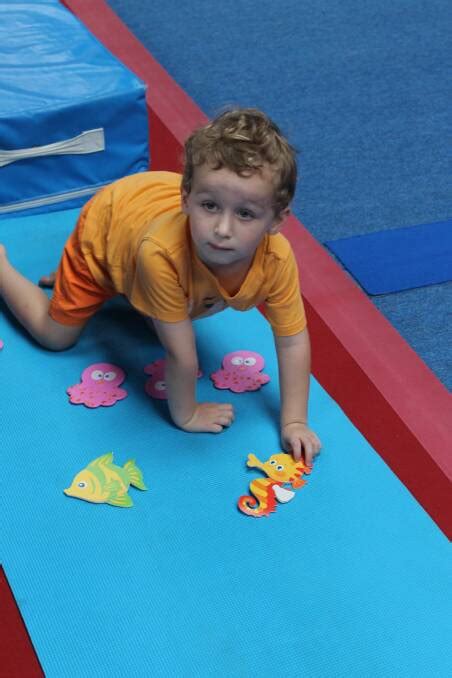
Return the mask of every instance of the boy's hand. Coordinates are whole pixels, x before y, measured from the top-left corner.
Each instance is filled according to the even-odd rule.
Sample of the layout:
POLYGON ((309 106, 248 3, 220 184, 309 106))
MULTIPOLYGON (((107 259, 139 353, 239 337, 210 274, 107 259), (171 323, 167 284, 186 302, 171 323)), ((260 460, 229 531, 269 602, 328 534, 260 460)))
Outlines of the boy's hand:
POLYGON ((319 453, 321 446, 320 440, 314 432, 305 424, 301 422, 292 422, 281 427, 281 439, 285 451, 292 453, 295 460, 299 460, 303 454, 305 462, 308 466, 312 466, 314 457, 319 453))
POLYGON ((179 424, 182 429, 189 432, 207 432, 218 433, 222 431, 224 427, 229 427, 234 419, 234 414, 232 404, 206 402, 197 404, 195 411, 191 418, 185 423, 179 424))

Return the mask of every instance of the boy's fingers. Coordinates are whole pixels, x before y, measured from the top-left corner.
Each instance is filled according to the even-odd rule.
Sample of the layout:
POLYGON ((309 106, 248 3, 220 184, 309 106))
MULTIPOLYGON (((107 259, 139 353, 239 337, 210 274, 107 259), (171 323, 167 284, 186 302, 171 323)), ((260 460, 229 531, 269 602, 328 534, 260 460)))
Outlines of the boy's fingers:
POLYGON ((308 432, 308 435, 304 435, 301 437, 297 436, 291 437, 292 436, 284 437, 282 440, 283 449, 287 452, 291 452, 295 460, 298 461, 303 456, 305 462, 309 467, 313 466, 314 457, 318 454, 321 448, 321 443, 317 436, 312 432, 308 432))
POLYGON ((298 461, 301 457, 302 447, 301 442, 298 438, 296 439, 291 444, 291 448, 293 456, 296 461, 298 461))
POLYGON ((307 441, 304 445, 304 453, 305 461, 308 466, 312 466, 313 464, 313 459, 314 453, 313 446, 311 442, 307 441))
POLYGON ((219 413, 218 416, 218 422, 224 425, 229 425, 233 422, 234 418, 234 414, 233 413, 232 408, 222 408, 219 413))
POLYGON ((206 403, 206 405, 210 406, 211 409, 215 409, 220 412, 233 414, 233 407, 231 404, 223 403, 206 403))
POLYGON ((212 424, 210 431, 210 432, 215 433, 219 433, 223 430, 223 426, 222 426, 219 424, 212 424))

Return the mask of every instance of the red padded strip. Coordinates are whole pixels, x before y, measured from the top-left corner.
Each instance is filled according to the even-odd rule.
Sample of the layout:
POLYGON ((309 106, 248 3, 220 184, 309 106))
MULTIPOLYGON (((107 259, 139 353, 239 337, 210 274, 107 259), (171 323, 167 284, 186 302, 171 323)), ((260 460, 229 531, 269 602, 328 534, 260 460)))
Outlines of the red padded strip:
POLYGON ((3 568, 0 565, 0 678, 43 678, 44 674, 42 670, 18 608, 14 599, 3 568))

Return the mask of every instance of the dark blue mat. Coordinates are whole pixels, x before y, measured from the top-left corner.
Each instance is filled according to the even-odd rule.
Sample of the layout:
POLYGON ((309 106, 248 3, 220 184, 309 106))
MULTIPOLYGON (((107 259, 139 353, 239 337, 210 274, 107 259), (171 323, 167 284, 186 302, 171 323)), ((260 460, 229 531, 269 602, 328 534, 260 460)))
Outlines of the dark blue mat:
POLYGON ((452 220, 400 228, 326 242, 327 247, 333 252, 369 295, 385 294, 445 282, 452 280, 452 220))

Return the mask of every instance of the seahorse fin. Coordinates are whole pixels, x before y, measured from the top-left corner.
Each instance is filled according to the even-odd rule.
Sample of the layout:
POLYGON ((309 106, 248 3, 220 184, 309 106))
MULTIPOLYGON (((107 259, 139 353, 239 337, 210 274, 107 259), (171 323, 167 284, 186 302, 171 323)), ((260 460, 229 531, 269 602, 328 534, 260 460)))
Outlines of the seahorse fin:
POLYGON ((292 491, 280 486, 275 484, 272 488, 275 494, 277 500, 281 503, 286 503, 292 500, 296 493, 292 491))

